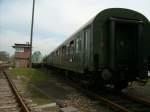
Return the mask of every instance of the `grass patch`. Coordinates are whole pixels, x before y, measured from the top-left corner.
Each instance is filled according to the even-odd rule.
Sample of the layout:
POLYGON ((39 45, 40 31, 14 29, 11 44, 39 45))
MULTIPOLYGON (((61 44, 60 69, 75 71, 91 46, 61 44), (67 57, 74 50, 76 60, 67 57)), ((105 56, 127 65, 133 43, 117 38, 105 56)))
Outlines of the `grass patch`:
POLYGON ((147 85, 150 85, 150 79, 148 79, 147 85))
POLYGON ((13 75, 17 77, 17 76, 24 77, 26 80, 31 81, 31 82, 37 84, 35 83, 40 83, 44 82, 48 80, 48 76, 46 71, 40 69, 26 68, 14 68, 9 71, 13 74, 13 75))
POLYGON ((38 91, 33 87, 31 85, 27 88, 30 90, 30 96, 33 102, 34 102, 39 105, 46 104, 51 102, 49 97, 48 97, 44 95, 42 95, 44 94, 38 91))
POLYGON ((40 69, 28 68, 14 68, 10 70, 10 72, 14 78, 21 79, 20 86, 21 84, 22 88, 26 88, 25 89, 29 94, 28 96, 32 99, 34 103, 41 104, 45 104, 50 102, 49 98, 42 93, 31 86, 31 83, 35 85, 34 86, 38 87, 38 85, 40 89, 40 85, 45 84, 47 81, 48 83, 49 78, 48 71, 44 69, 40 69))

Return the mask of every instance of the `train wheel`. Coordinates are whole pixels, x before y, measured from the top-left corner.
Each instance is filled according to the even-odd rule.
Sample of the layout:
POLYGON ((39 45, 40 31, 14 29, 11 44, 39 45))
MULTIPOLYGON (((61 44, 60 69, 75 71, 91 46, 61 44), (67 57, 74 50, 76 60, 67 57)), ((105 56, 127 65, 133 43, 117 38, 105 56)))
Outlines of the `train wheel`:
POLYGON ((104 69, 101 74, 101 78, 106 81, 106 80, 110 80, 112 77, 112 72, 108 69, 104 69))

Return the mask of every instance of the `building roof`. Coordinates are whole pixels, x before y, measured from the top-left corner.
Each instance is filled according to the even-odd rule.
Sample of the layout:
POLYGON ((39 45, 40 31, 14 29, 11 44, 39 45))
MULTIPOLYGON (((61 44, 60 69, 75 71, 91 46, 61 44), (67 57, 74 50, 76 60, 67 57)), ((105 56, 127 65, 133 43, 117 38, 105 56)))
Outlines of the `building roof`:
POLYGON ((30 44, 26 43, 28 44, 21 44, 15 43, 15 45, 11 47, 16 48, 20 47, 19 48, 21 47, 24 48, 30 48, 30 44))

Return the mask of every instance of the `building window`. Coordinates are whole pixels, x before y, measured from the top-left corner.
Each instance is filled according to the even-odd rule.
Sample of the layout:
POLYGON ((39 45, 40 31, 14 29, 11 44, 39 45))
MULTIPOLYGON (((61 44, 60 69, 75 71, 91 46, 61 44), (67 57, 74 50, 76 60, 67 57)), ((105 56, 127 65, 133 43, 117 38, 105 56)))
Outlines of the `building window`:
POLYGON ((24 48, 16 48, 16 52, 24 52, 24 48))

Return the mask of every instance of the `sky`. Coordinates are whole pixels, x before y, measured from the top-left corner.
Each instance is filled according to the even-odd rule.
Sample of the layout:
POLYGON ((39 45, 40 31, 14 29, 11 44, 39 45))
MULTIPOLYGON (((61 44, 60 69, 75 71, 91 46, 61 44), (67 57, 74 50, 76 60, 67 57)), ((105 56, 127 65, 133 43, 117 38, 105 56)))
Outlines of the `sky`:
MULTIPOLYGON (((66 39, 75 31, 98 13, 103 10, 109 8, 125 8, 134 10, 139 12, 146 16, 150 21, 150 0, 35 0, 35 11, 34 20, 33 43, 33 52, 35 51, 39 51, 44 55, 45 55, 49 53, 53 50, 66 39)), ((11 47, 16 43, 25 43, 30 41, 31 20, 32 14, 32 0, 0 0, 0 51, 6 51, 10 53, 10 55, 14 54, 14 49, 11 47)))

